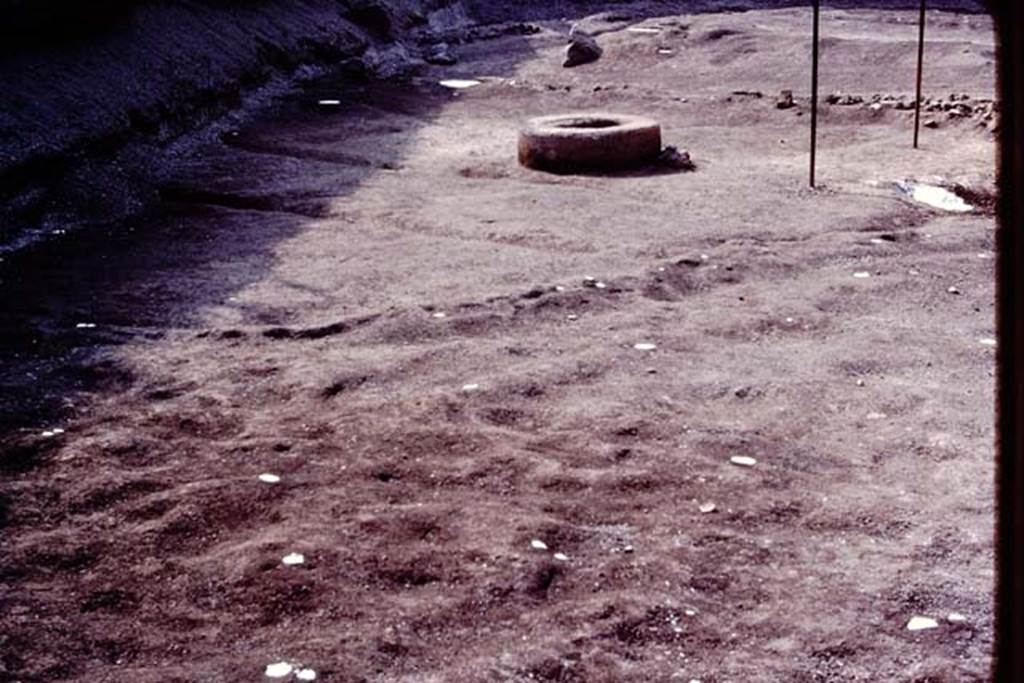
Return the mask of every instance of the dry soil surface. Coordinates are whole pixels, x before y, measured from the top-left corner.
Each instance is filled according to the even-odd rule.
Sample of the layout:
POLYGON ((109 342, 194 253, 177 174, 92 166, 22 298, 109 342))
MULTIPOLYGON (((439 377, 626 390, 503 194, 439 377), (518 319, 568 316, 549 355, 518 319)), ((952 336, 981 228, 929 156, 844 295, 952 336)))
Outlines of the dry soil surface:
MULTIPOLYGON (((819 189, 807 189, 809 11, 789 10, 653 18, 604 26, 602 60, 570 71, 560 67, 566 24, 460 47, 460 65, 429 70, 409 84, 354 86, 328 80, 202 150, 167 189, 161 210, 102 241, 80 237, 8 272, 3 364, 5 437, 0 592, 0 679, 27 681, 258 681, 276 661, 315 671, 322 681, 874 681, 987 681, 993 626, 993 137, 978 114, 928 111, 920 150, 912 150, 912 114, 878 95, 912 98, 916 31, 913 14, 870 10, 825 12, 822 87, 867 100, 822 105, 819 189), (690 150, 697 170, 558 177, 516 167, 516 128, 527 116, 589 110, 644 114, 662 121, 666 142, 690 150), (979 210, 955 215, 913 203, 893 185, 907 178, 962 186, 979 210), (444 77, 479 78, 475 88, 454 92, 436 84, 444 77), (914 616, 932 617, 939 627, 914 633, 905 627, 914 616), (795 108, 775 107, 781 89, 795 90, 795 108)), ((975 111, 993 97, 993 37, 987 17, 933 13, 925 91, 948 105, 953 92, 975 111)))

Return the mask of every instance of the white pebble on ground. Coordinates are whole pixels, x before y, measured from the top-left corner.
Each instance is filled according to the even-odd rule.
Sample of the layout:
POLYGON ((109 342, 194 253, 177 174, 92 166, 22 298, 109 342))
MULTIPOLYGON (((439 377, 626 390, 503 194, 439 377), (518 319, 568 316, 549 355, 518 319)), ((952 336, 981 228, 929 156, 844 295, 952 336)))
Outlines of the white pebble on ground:
POLYGON ((282 563, 288 566, 295 566, 304 564, 305 558, 303 554, 297 553, 291 553, 282 558, 282 563))
POLYGON ((283 678, 288 676, 292 673, 293 669, 292 665, 286 662, 280 662, 267 665, 265 671, 266 677, 273 678, 283 678))
POLYGON ((938 628, 938 622, 934 619, 928 617, 914 616, 909 621, 906 626, 907 629, 911 631, 917 631, 938 628))

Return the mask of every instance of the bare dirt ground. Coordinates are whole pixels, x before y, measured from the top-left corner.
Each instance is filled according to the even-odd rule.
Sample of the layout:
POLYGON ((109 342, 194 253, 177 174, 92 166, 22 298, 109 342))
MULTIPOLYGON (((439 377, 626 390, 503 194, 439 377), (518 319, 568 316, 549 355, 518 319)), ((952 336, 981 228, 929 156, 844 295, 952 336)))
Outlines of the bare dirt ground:
MULTIPOLYGON (((411 85, 351 87, 327 82, 202 151, 168 191, 161 211, 101 243, 81 238, 8 274, 3 364, 5 439, 0 590, 0 679, 27 681, 257 681, 274 661, 310 667, 325 681, 986 681, 993 633, 993 348, 993 219, 983 210, 954 216, 911 203, 891 185, 896 180, 940 178, 984 197, 991 192, 995 142, 975 118, 930 111, 921 151, 911 150, 911 112, 869 105, 874 94, 912 97, 915 30, 912 13, 826 11, 823 88, 868 98, 864 104, 823 105, 820 190, 806 190, 808 10, 649 18, 657 34, 611 26, 602 61, 570 71, 560 68, 562 40, 553 30, 463 46, 460 66, 429 71, 411 85), (697 171, 554 177, 515 166, 516 126, 528 115, 600 109, 650 115, 663 122, 666 142, 691 150, 697 171), (482 85, 457 94, 435 85, 441 77, 481 77, 482 85), (905 626, 914 615, 936 618, 937 629, 910 633, 905 626), (797 108, 777 110, 774 96, 784 87, 797 92, 797 108), (732 456, 753 456, 751 469, 729 464, 732 456), (281 564, 289 552, 305 555, 299 567, 281 564), (342 99, 342 107, 316 107, 324 96, 342 99)), ((993 98, 993 36, 988 18, 936 12, 931 21, 927 93, 993 98)))

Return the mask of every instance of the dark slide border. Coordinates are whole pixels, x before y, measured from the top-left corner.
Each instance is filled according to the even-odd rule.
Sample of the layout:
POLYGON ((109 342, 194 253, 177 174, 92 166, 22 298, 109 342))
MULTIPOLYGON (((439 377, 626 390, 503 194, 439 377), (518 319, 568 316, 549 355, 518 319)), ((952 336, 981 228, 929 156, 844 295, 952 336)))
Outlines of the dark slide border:
POLYGON ((1024 364, 1021 359, 1024 348, 1024 221, 1024 45, 1021 40, 1024 29, 1024 4, 1019 0, 991 0, 990 5, 997 22, 1000 47, 999 72, 1001 93, 1000 226, 997 234, 999 256, 997 309, 999 337, 998 363, 999 377, 997 412, 998 441, 998 517, 997 521, 999 576, 997 595, 997 643, 995 679, 1002 683, 1024 682, 1024 548, 1021 543, 1024 532, 1024 401, 1024 364))

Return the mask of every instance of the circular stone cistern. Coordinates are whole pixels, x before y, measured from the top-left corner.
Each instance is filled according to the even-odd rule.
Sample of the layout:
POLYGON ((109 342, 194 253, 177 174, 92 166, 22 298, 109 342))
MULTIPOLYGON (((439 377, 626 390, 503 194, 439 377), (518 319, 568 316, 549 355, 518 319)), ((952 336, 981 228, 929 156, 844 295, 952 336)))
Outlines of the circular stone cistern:
POLYGON ((581 171, 625 169, 651 163, 657 159, 661 150, 661 129, 658 123, 645 117, 605 113, 580 113, 539 117, 529 120, 519 134, 519 160, 522 165, 533 169, 565 173, 581 171))

